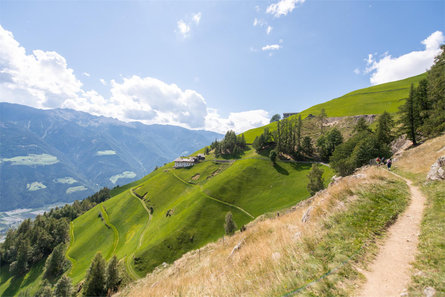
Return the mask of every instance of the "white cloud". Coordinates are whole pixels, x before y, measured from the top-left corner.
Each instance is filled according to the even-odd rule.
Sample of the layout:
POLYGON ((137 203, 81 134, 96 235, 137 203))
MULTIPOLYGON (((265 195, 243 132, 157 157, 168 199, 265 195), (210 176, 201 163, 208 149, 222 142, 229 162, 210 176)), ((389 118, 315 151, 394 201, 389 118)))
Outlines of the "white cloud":
POLYGON ((275 17, 285 16, 286 15, 294 10, 297 4, 302 4, 306 1, 304 0, 282 0, 280 1, 272 4, 267 7, 266 12, 267 13, 271 14, 275 17))
POLYGON ((413 51, 398 57, 393 57, 386 52, 380 59, 376 59, 375 54, 369 54, 366 60, 367 66, 364 73, 371 73, 370 82, 374 85, 406 78, 423 73, 431 67, 434 61, 434 57, 440 53, 440 45, 445 41, 445 37, 442 32, 437 31, 421 42, 426 48, 422 51, 413 51))
POLYGON ((219 132, 224 133, 229 130, 233 130, 237 133, 240 133, 250 129, 262 126, 268 124, 270 118, 268 112, 264 110, 254 110, 242 112, 232 113, 229 114, 228 118, 224 118, 219 115, 217 110, 213 109, 208 109, 209 112, 206 117, 206 126, 210 130, 219 132))
POLYGON ((192 17, 192 19, 197 26, 200 22, 201 18, 202 15, 201 12, 199 12, 195 14, 192 17))
POLYGON ((90 74, 87 72, 83 72, 83 75, 87 77, 90 77, 90 74))
POLYGON ((266 30, 266 34, 269 35, 271 32, 272 31, 272 27, 270 26, 268 26, 266 30))
POLYGON ((188 24, 183 20, 182 19, 177 22, 177 27, 179 31, 183 36, 183 37, 187 37, 188 36, 191 29, 189 24, 188 24))
POLYGON ((107 84, 108 83, 104 80, 106 79, 100 78, 99 81, 100 81, 102 85, 106 86, 107 84))
POLYGON ((38 165, 42 166, 51 165, 58 163, 59 161, 56 156, 54 156, 47 154, 30 154, 26 156, 18 156, 10 158, 4 158, 0 160, 3 162, 10 162, 12 166, 13 165, 18 165, 31 166, 38 165))
POLYGON ((177 22, 177 29, 180 34, 185 38, 189 37, 191 32, 192 26, 192 25, 197 26, 199 25, 202 15, 201 11, 178 21, 177 22))
MULTIPOLYGON (((174 83, 167 83, 152 77, 129 76, 106 82, 111 94, 107 99, 94 90, 84 90, 81 83, 68 66, 65 58, 54 52, 46 52, 39 50, 35 50, 27 56, 25 49, 16 41, 11 33, 0 26, 0 96, 1 100, 30 106, 38 108, 68 108, 93 114, 111 117, 124 121, 139 121, 145 124, 165 124, 176 125, 191 129, 205 129, 220 132, 224 132, 229 128, 239 132, 263 123, 265 111, 245 111, 248 115, 257 115, 245 123, 236 117, 237 113, 230 114, 229 118, 224 118, 218 115, 217 111, 207 106, 206 100, 199 92, 189 89, 182 89, 174 83)), ((10 162, 14 165, 50 165, 58 162, 57 157, 43 154, 39 155, 20 156, 0 160, 4 162, 10 162)), ((195 14, 194 25, 200 18, 200 14, 195 14)), ((268 48, 272 49, 278 45, 273 45, 268 48)))
POLYGON ((263 27, 267 25, 267 22, 266 21, 262 19, 254 18, 253 25, 254 27, 259 26, 259 27, 263 27))
POLYGON ((264 51, 279 50, 281 47, 282 49, 282 46, 278 44, 273 44, 269 45, 266 45, 262 47, 262 51, 264 51))
POLYGON ((32 182, 31 184, 27 184, 26 189, 29 191, 35 191, 47 188, 43 183, 39 182, 32 182))
POLYGON ((357 75, 359 75, 361 72, 359 68, 356 68, 352 71, 357 75))

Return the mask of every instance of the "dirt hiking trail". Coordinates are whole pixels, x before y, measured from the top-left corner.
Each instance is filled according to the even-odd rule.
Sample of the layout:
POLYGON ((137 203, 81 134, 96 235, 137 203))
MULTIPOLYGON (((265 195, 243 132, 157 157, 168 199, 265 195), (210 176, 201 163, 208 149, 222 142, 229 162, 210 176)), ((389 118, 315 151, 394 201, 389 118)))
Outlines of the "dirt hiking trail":
POLYGON ((369 266, 369 271, 362 272, 366 278, 366 282, 362 287, 357 296, 364 297, 381 297, 400 296, 408 286, 411 275, 410 270, 411 264, 415 259, 420 231, 420 226, 426 199, 418 188, 412 185, 411 181, 393 173, 395 175, 404 180, 410 188, 411 200, 405 212, 399 216, 397 220, 388 230, 387 236, 383 244, 380 248, 376 258, 373 263, 369 266))

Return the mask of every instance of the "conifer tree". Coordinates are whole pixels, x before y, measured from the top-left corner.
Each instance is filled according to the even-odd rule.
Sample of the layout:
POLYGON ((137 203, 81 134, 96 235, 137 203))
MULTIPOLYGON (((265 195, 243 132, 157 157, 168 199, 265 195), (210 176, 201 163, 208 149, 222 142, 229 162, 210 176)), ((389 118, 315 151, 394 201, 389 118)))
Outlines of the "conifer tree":
POLYGON ((296 139, 297 151, 299 152, 301 149, 301 136, 302 122, 301 115, 299 115, 298 120, 296 127, 296 139))
POLYGON ((237 228, 236 224, 233 219, 232 213, 230 211, 226 214, 225 218, 225 222, 224 227, 226 235, 233 235, 235 232, 237 228))
POLYGON ((379 145, 389 145, 393 139, 394 138, 392 134, 393 122, 391 115, 387 112, 386 111, 381 115, 379 116, 378 121, 376 132, 377 140, 379 145))
POLYGON ((419 112, 418 103, 416 99, 416 93, 413 84, 411 85, 409 96, 404 105, 400 107, 401 118, 400 120, 403 126, 404 131, 408 134, 408 138, 412 140, 414 145, 417 145, 417 137, 418 129, 420 122, 420 116, 419 112))
POLYGON ((313 153, 313 148, 311 138, 309 136, 305 136, 303 139, 302 145, 302 149, 304 153, 305 153, 309 156, 311 156, 313 153))
POLYGON ((309 182, 307 186, 307 188, 311 195, 313 195, 317 192, 323 189, 324 189, 324 181, 322 176, 323 174, 323 170, 319 168, 317 164, 312 164, 312 166, 311 170, 307 176, 309 178, 309 182))
POLYGON ((68 277, 64 275, 63 275, 56 284, 54 291, 54 295, 57 297, 71 297, 72 291, 71 279, 68 277))
POLYGON ((118 262, 117 257, 114 255, 108 264, 107 268, 106 279, 107 289, 112 293, 116 292, 117 291, 120 279, 119 280, 118 262))
POLYGON ((324 108, 322 108, 319 117, 318 115, 318 120, 320 128, 320 132, 322 136, 324 133, 324 126, 327 120, 327 115, 324 108))
POLYGON ((47 281, 49 280, 44 280, 41 285, 39 289, 35 295, 35 297, 48 297, 52 296, 52 289, 50 283, 47 281))
POLYGON ((277 156, 277 152, 275 150, 271 150, 269 154, 269 157, 271 161, 275 164, 277 156))
POLYGON ((106 286, 105 269, 106 263, 100 252, 98 252, 92 261, 86 276, 83 292, 84 296, 106 296, 107 294, 106 286))
POLYGON ((51 279, 57 278, 59 276, 68 268, 69 263, 67 259, 65 257, 65 252, 66 248, 65 244, 62 243, 55 247, 53 251, 47 259, 45 265, 45 267, 44 278, 51 279))

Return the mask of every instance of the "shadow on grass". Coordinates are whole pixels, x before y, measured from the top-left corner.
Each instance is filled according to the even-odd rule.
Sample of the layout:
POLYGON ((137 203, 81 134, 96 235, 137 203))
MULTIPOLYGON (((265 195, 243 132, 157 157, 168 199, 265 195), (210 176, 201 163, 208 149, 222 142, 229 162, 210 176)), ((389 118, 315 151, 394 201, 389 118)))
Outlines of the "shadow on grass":
POLYGON ((19 276, 21 277, 13 277, 8 287, 4 292, 4 296, 16 296, 16 295, 20 288, 24 278, 24 276, 19 276))
POLYGON ((293 163, 289 163, 291 167, 298 171, 307 170, 309 170, 312 166, 312 164, 310 163, 297 163, 291 162, 293 163))
POLYGON ((273 167, 274 167, 277 172, 283 175, 289 175, 289 173, 285 168, 281 167, 278 163, 274 163, 273 167))

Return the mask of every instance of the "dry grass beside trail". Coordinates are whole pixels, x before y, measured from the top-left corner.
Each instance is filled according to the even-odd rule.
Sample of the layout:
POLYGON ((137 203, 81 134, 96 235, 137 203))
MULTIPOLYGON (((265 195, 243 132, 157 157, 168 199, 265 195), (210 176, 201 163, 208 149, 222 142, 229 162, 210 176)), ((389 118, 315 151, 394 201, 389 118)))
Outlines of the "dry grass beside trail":
MULTIPOLYGON (((207 245, 199 250, 192 251, 186 254, 172 264, 157 269, 145 278, 132 284, 118 295, 123 296, 270 296, 282 292, 284 284, 295 284, 295 280, 307 282, 307 275, 299 269, 308 263, 306 258, 308 253, 306 249, 307 241, 312 238, 322 236, 326 232, 323 223, 328 216, 344 211, 358 197, 354 194, 365 190, 367 184, 375 184, 383 183, 385 179, 395 179, 389 173, 377 168, 366 168, 359 171, 358 175, 346 177, 308 200, 303 201, 286 213, 272 218, 260 217, 248 225, 246 231, 242 233, 238 232, 233 236, 207 245), (309 218, 306 223, 302 223, 302 217, 309 212, 309 218), (240 250, 233 251, 234 247, 241 242, 240 250)), ((289 287, 283 290, 288 291, 295 288, 289 287)))
POLYGON ((432 164, 441 156, 445 155, 445 135, 426 141, 424 144, 408 150, 404 152, 401 158, 395 162, 395 166, 405 172, 408 172, 417 175, 419 174, 425 176, 428 172, 432 164))

